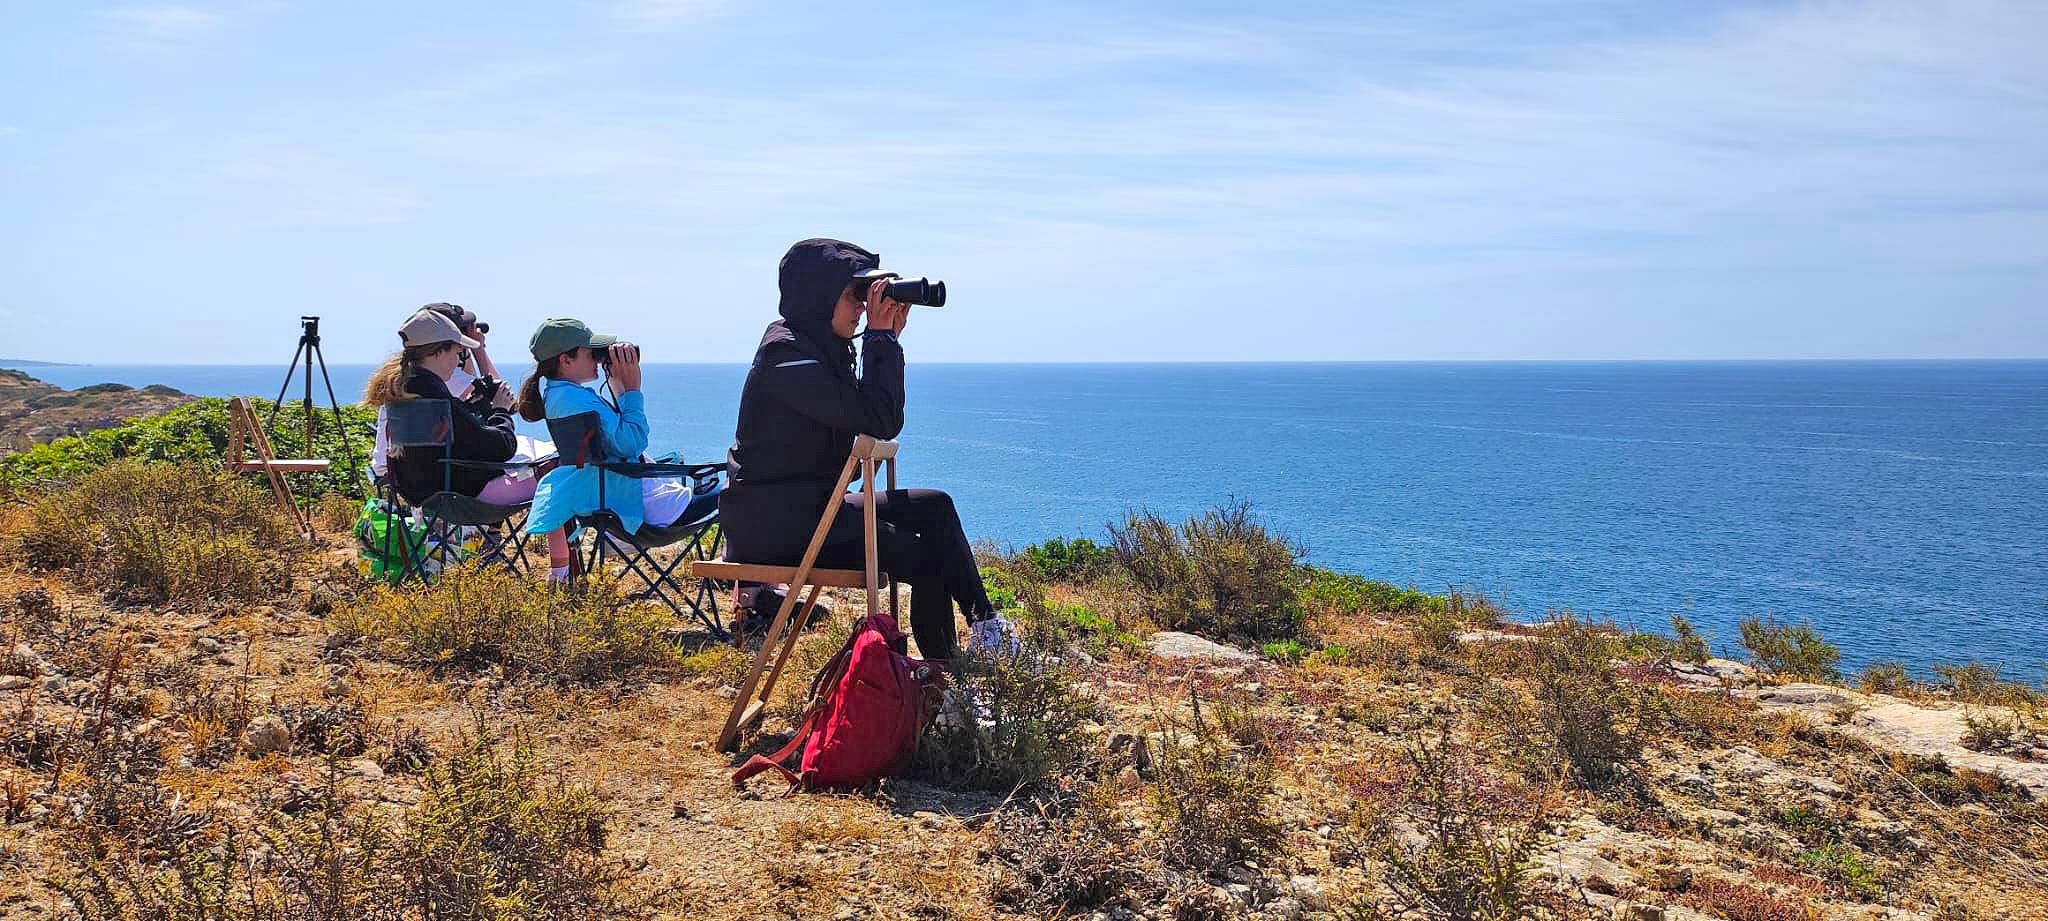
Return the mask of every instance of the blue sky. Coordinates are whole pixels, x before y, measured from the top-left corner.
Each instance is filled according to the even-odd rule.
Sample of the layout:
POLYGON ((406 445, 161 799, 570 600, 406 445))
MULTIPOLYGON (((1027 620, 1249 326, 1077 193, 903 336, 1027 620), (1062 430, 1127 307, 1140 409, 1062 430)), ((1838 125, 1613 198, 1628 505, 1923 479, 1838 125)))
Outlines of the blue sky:
POLYGON ((131 5, 0 1, 0 356, 76 361, 272 362, 289 350, 298 312, 324 314, 333 361, 374 359, 410 308, 437 299, 472 306, 517 344, 540 318, 571 314, 644 343, 654 361, 744 361, 774 308, 774 262, 796 238, 836 235, 881 251, 886 266, 947 279, 955 306, 914 315, 905 345, 923 361, 2048 356, 2048 14, 2037 0, 1713 4, 1544 0, 1414 3, 918 6, 643 0, 583 4, 219 2, 131 5))

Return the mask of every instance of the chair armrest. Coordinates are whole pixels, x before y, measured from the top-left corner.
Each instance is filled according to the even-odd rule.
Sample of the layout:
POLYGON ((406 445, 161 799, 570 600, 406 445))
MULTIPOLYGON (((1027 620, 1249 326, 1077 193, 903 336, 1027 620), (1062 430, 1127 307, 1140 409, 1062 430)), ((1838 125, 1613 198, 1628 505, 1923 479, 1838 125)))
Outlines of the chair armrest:
POLYGON ((687 477, 693 479, 701 479, 724 471, 726 464, 692 464, 637 462, 604 462, 591 465, 606 471, 637 479, 656 477, 687 477))
POLYGON ((853 457, 866 458, 871 457, 878 460, 891 459, 897 455, 899 444, 893 440, 882 440, 866 435, 861 435, 856 438, 851 452, 853 457))
POLYGON ((514 470, 539 466, 541 461, 513 461, 497 462, 443 458, 439 462, 452 466, 473 469, 481 469, 498 470, 502 472, 509 472, 514 470))

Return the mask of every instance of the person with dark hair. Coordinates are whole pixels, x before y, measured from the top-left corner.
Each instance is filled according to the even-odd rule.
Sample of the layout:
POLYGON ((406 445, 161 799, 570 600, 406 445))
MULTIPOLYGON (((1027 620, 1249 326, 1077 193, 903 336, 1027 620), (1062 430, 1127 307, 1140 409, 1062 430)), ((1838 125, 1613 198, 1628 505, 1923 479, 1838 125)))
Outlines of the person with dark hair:
MULTIPOLYGON (((844 502, 817 560, 820 567, 858 569, 864 566, 861 494, 831 495, 857 434, 893 439, 905 425, 904 353, 899 341, 910 306, 885 296, 886 276, 876 254, 844 241, 812 238, 795 244, 779 263, 780 319, 767 326, 744 383, 720 512, 728 560, 789 566, 798 563, 828 502, 844 502), (861 340, 859 372, 853 341, 861 340)), ((954 604, 974 628, 977 643, 1009 634, 1009 627, 991 605, 951 496, 937 489, 877 490, 878 553, 882 570, 912 587, 911 628, 923 657, 947 661, 955 655, 954 604)))
MULTIPOLYGON (((527 421, 568 418, 594 412, 603 435, 601 460, 609 462, 637 461, 647 446, 650 432, 641 385, 640 348, 608 334, 597 334, 578 319, 560 318, 546 320, 531 337, 529 347, 537 365, 521 386, 516 406, 527 421)), ((636 479, 605 470, 602 474, 606 504, 628 532, 637 531, 643 523, 666 527, 681 516, 693 498, 690 482, 680 477, 651 477, 636 479)), ((528 533, 552 533, 566 527, 575 516, 592 513, 599 507, 599 470, 561 465, 541 480, 527 524, 528 533)), ((551 577, 558 580, 567 575, 567 556, 555 566, 551 577)))

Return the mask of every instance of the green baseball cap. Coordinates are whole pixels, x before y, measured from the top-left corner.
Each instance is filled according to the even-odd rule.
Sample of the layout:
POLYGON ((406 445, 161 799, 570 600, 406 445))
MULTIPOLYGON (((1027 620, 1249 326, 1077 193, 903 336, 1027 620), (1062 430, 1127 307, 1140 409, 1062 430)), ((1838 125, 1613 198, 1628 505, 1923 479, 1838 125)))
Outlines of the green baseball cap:
POLYGON ((529 345, 531 353, 536 361, 543 361, 580 347, 605 348, 617 342, 618 338, 613 335, 595 334, 582 321, 566 318, 552 318, 540 325, 531 337, 529 345))

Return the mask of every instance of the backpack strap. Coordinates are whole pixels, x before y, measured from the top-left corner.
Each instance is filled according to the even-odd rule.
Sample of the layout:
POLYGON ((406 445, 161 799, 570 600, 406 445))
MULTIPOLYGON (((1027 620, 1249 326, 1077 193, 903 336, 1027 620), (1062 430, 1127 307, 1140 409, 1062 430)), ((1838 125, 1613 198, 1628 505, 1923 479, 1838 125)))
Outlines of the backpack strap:
POLYGON ((801 775, 789 770, 782 762, 798 751, 816 728, 817 722, 824 709, 821 701, 814 701, 796 734, 784 747, 771 755, 754 755, 731 775, 731 779, 735 789, 742 789, 746 781, 754 776, 771 769, 781 774, 788 781, 789 786, 782 796, 792 795, 803 785, 801 775))
POLYGON ((794 736, 782 749, 770 755, 754 755, 731 775, 735 789, 743 788, 745 781, 770 769, 777 771, 790 783, 784 797, 794 794, 804 784, 801 775, 788 769, 782 762, 800 750, 816 729, 825 710, 829 695, 836 689, 848 666, 853 644, 869 625, 864 621, 857 625, 841 648, 814 677, 809 688, 809 704, 794 736))

